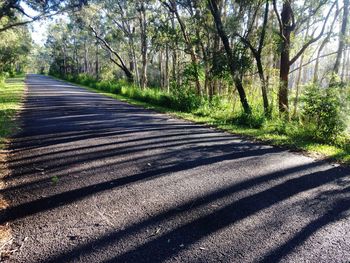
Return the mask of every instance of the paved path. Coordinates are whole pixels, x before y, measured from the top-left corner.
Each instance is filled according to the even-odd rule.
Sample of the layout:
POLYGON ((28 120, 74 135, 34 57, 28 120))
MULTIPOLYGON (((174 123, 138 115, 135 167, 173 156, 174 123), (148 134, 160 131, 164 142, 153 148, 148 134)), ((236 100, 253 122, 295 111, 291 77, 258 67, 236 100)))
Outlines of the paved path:
POLYGON ((12 205, 0 219, 2 223, 9 221, 13 229, 14 241, 13 248, 19 250, 10 257, 10 262, 255 262, 350 262, 350 170, 322 162, 284 150, 248 141, 235 136, 133 106, 42 76, 30 75, 27 80, 29 89, 24 111, 21 118, 23 129, 15 139, 9 164, 12 171, 3 193, 12 205))

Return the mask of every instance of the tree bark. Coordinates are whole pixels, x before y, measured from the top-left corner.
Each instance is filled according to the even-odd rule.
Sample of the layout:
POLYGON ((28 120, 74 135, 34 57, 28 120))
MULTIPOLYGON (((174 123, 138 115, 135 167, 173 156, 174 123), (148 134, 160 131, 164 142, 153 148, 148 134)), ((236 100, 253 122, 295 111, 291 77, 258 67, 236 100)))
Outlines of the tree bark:
POLYGON ((209 7, 211 12, 214 19, 218 34, 222 40, 225 51, 228 57, 229 62, 230 72, 234 81, 236 87, 239 94, 240 99, 243 109, 246 114, 251 114, 251 109, 248 103, 245 91, 236 66, 234 61, 233 56, 232 50, 229 42, 228 37, 225 32, 222 22, 221 17, 216 0, 208 0, 209 7))
POLYGON ((281 17, 281 27, 280 29, 282 37, 281 49, 280 58, 280 84, 278 93, 278 97, 279 113, 288 115, 289 110, 288 91, 288 79, 290 68, 290 40, 291 32, 294 30, 295 26, 293 19, 293 11, 291 7, 291 1, 285 1, 282 8, 281 17))
MULTIPOLYGON (((337 75, 339 75, 340 67, 343 51, 345 44, 346 39, 347 27, 349 16, 349 12, 350 0, 344 0, 343 12, 343 16, 340 34, 339 35, 339 42, 336 59, 333 69, 333 73, 337 75)), ((334 77, 333 80, 334 82, 334 77)))
POLYGON ((140 81, 141 89, 145 89, 147 86, 148 79, 147 78, 147 72, 148 56, 147 51, 148 53, 147 33, 147 24, 146 11, 145 6, 143 1, 140 2, 139 11, 139 18, 141 34, 141 52, 142 60, 141 58, 142 64, 141 70, 140 81))

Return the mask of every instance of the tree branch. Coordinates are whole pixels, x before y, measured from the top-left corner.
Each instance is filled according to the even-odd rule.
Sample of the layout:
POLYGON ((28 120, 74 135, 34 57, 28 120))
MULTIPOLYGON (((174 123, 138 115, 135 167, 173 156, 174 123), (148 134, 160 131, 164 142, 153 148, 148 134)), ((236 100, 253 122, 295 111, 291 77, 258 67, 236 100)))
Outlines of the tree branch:
MULTIPOLYGON (((298 67, 290 71, 290 74, 300 69, 301 68, 310 64, 317 60, 317 58, 313 58, 315 59, 310 60, 304 64, 300 67, 298 67)), ((338 52, 336 51, 334 52, 332 52, 321 56, 318 58, 322 58, 334 55, 338 52)), ((345 49, 342 51, 349 50, 350 50, 350 49, 345 49)))
POLYGON ((124 70, 127 69, 127 68, 123 60, 120 56, 103 38, 99 36, 95 29, 94 29, 90 24, 89 27, 92 31, 97 39, 101 42, 102 42, 105 47, 113 54, 117 57, 120 63, 121 64, 116 64, 121 67, 120 68, 124 70))
POLYGON ((312 44, 317 41, 323 36, 326 25, 332 11, 335 5, 335 2, 334 2, 329 11, 324 21, 323 26, 321 30, 321 31, 318 36, 311 39, 303 45, 303 46, 295 56, 290 60, 289 65, 291 65, 296 62, 296 61, 307 48, 312 44))

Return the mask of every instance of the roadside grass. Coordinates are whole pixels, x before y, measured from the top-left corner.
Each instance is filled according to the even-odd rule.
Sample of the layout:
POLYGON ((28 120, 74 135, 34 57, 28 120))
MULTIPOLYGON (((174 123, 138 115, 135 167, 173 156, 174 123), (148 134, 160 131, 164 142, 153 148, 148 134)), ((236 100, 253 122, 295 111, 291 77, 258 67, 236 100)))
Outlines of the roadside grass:
POLYGON ((9 137, 9 136, 15 132, 17 128, 17 124, 14 119, 17 113, 21 106, 21 102, 24 92, 25 87, 24 82, 24 77, 22 76, 20 77, 10 78, 4 83, 0 83, 0 150, 4 149, 6 141, 9 137))
POLYGON ((344 164, 350 164, 350 155, 349 134, 340 144, 327 144, 315 141, 310 133, 313 131, 303 128, 295 122, 289 123, 282 122, 280 119, 264 120, 256 113, 253 120, 248 120, 248 126, 246 121, 241 122, 241 117, 230 107, 209 107, 204 103, 197 108, 184 111, 179 110, 167 97, 171 97, 167 93, 157 89, 150 89, 140 90, 125 83, 96 82, 87 80, 81 81, 74 79, 67 79, 68 82, 81 86, 91 91, 138 106, 156 111, 201 124, 207 125, 234 134, 244 136, 250 139, 260 141, 274 145, 288 148, 294 151, 302 152, 313 157, 320 159, 326 159, 344 164), (170 107, 164 106, 169 105, 170 107))
MULTIPOLYGON (((4 188, 4 183, 2 179, 8 174, 8 169, 6 165, 6 152, 4 151, 9 137, 16 131, 18 127, 15 118, 17 113, 21 107, 21 103, 24 93, 25 88, 24 79, 24 75, 7 79, 5 82, 3 81, 0 82, 0 189, 4 188)), ((6 256, 11 245, 12 239, 11 227, 7 224, 2 224, 4 225, 0 225, 0 261, 6 256)), ((0 194, 0 211, 6 209, 9 205, 6 199, 0 194)))

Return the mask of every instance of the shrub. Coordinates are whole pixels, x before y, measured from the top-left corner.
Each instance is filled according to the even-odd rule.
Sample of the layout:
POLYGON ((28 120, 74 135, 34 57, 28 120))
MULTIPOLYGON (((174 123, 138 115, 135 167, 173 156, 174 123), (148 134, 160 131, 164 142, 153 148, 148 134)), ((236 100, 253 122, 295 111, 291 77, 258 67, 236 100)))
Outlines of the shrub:
POLYGON ((10 77, 9 76, 9 73, 7 72, 0 72, 0 84, 3 84, 5 82, 6 78, 10 77))
POLYGON ((233 118, 233 123, 238 125, 250 127, 248 128, 255 128, 257 129, 262 127, 266 120, 264 115, 259 113, 255 113, 247 114, 243 112, 242 111, 239 115, 233 118))
POLYGON ((169 106, 172 108, 185 112, 190 112, 196 109, 198 109, 202 102, 202 98, 196 95, 195 91, 190 86, 184 85, 181 86, 177 85, 172 85, 171 92, 171 93, 173 100, 172 105, 169 106))
POLYGON ((321 88, 315 85, 310 85, 306 90, 304 97, 304 102, 303 113, 304 117, 308 124, 314 127, 314 139, 324 142, 335 142, 340 135, 345 131, 346 126, 344 114, 343 110, 346 108, 342 104, 339 92, 341 90, 338 86, 334 86, 326 88, 321 88))
POLYGON ((283 118, 276 118, 276 119, 269 121, 265 123, 264 129, 270 133, 278 134, 283 135, 287 133, 287 123, 285 119, 283 118))

